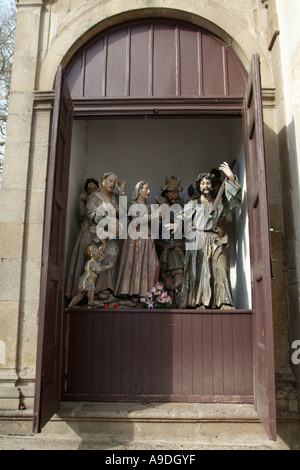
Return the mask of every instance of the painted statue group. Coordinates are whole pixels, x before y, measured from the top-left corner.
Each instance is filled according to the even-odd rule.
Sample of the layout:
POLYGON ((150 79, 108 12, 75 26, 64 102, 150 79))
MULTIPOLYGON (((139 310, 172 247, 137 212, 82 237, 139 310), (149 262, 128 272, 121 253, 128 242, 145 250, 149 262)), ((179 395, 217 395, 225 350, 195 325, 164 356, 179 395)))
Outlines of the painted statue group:
POLYGON ((104 173, 99 182, 92 178, 85 182, 84 191, 79 198, 78 218, 82 222, 74 248, 68 274, 66 289, 66 297, 71 300, 68 306, 71 307, 87 301, 89 307, 117 306, 121 308, 152 307, 229 309, 234 308, 229 280, 225 246, 227 242, 227 227, 232 221, 232 209, 238 205, 241 199, 241 186, 228 164, 224 161, 217 170, 199 174, 194 184, 189 189, 190 200, 185 204, 179 194, 183 191, 180 178, 172 176, 167 178, 160 197, 156 196, 156 204, 149 204, 150 184, 146 181, 140 181, 136 185, 130 201, 125 192, 125 182, 121 182, 114 173, 104 173), (223 172, 225 176, 220 190, 220 176, 223 172))

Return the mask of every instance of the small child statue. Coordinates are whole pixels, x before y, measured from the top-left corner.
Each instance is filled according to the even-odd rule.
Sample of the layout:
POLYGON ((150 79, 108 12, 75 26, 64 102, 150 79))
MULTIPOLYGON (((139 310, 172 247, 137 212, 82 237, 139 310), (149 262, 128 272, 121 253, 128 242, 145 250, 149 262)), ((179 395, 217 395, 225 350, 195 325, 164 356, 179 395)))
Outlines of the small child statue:
POLYGON ((114 264, 114 261, 107 265, 100 265, 107 255, 106 248, 106 243, 104 240, 102 244, 98 249, 94 244, 90 244, 86 247, 85 251, 85 255, 88 260, 85 264, 84 272, 79 279, 78 286, 78 290, 77 295, 73 298, 68 306, 69 309, 74 306, 80 302, 86 295, 88 299, 88 307, 93 307, 99 305, 94 299, 95 285, 99 273, 106 271, 112 268, 114 264))

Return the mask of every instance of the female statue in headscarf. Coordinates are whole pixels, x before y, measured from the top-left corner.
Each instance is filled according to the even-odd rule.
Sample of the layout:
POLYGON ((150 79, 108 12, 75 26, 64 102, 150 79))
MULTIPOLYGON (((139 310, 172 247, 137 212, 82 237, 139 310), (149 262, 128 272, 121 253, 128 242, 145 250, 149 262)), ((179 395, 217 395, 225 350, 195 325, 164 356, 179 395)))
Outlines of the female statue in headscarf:
POLYGON ((147 201, 150 193, 150 186, 148 182, 144 181, 140 181, 135 187, 132 201, 129 213, 131 216, 131 221, 128 228, 128 235, 126 239, 123 243, 118 270, 118 276, 115 291, 116 296, 125 295, 130 296, 132 295, 145 296, 150 289, 158 282, 159 274, 159 263, 153 239, 151 237, 151 208, 147 201))

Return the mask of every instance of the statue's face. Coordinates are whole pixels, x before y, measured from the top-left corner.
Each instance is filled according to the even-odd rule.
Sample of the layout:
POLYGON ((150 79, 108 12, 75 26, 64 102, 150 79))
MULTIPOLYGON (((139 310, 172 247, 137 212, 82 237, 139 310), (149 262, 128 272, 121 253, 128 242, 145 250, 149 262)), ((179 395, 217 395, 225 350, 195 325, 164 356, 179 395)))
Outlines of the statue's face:
POLYGON ((103 180, 102 187, 103 187, 110 192, 115 188, 115 185, 117 181, 117 176, 115 175, 109 175, 103 180))
POLYGON ((178 190, 174 190, 170 191, 167 191, 166 194, 166 198, 168 203, 172 204, 176 203, 176 201, 178 197, 178 190))
POLYGON ((201 195, 203 195, 206 197, 212 196, 211 195, 213 191, 213 186, 211 180, 207 178, 203 178, 200 182, 199 186, 201 195))
POLYGON ((94 191, 98 190, 98 186, 94 183, 92 182, 88 184, 87 188, 87 192, 89 195, 93 193, 94 191))
POLYGON ((150 194, 150 187, 148 183, 144 184, 140 190, 139 194, 140 198, 146 201, 148 198, 150 194))

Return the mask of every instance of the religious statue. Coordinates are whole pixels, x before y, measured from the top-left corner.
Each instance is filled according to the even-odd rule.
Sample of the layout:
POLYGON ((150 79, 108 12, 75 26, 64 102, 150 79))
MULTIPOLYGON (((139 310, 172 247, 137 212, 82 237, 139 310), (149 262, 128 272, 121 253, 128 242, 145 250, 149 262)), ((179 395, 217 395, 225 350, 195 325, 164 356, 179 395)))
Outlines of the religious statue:
POLYGON ((103 242, 102 246, 98 247, 93 244, 89 244, 86 248, 85 255, 88 260, 85 264, 84 272, 79 279, 78 288, 77 294, 73 298, 68 306, 69 308, 73 307, 77 304, 87 295, 88 301, 88 306, 93 307, 98 305, 101 303, 94 300, 95 289, 95 285, 97 280, 98 275, 109 270, 113 267, 114 263, 112 260, 107 266, 102 264, 103 260, 105 260, 107 256, 106 249, 106 242, 103 242))
POLYGON ((184 241, 181 236, 178 240, 173 232, 168 231, 164 236, 163 226, 165 215, 169 217, 169 223, 174 224, 174 211, 169 209, 175 209, 177 204, 177 209, 182 210, 184 203, 179 194, 183 189, 181 186, 181 179, 174 176, 166 178, 165 184, 162 188, 161 199, 156 196, 156 200, 160 205, 162 211, 160 233, 159 239, 156 242, 156 248, 159 256, 160 268, 160 275, 161 279, 164 284, 167 291, 172 300, 173 307, 178 306, 183 273, 184 261, 184 241))
POLYGON ((99 243, 104 232, 105 234, 106 245, 107 259, 112 260, 114 264, 113 268, 99 273, 95 287, 95 294, 105 291, 109 289, 112 293, 115 289, 116 275, 116 268, 120 245, 120 241, 118 237, 119 231, 119 195, 126 195, 124 191, 125 181, 121 183, 113 172, 108 172, 103 174, 100 180, 98 191, 93 192, 87 201, 87 216, 90 223, 90 230, 92 237, 93 243, 99 243))
POLYGON ((128 228, 128 235, 123 244, 118 267, 118 276, 115 289, 115 296, 145 296, 158 281, 159 273, 159 262, 155 248, 154 241, 151 237, 150 224, 151 218, 156 216, 151 210, 151 205, 147 202, 150 194, 150 184, 146 181, 141 181, 136 184, 129 212, 131 222, 128 228))
POLYGON ((231 210, 239 204, 241 199, 241 186, 227 163, 223 162, 218 169, 225 174, 224 187, 225 198, 222 198, 222 187, 215 200, 213 196, 214 189, 213 185, 214 177, 211 173, 203 173, 198 176, 196 183, 197 194, 186 206, 184 211, 185 231, 185 256, 181 298, 181 308, 191 307, 196 308, 229 309, 234 308, 233 304, 226 260, 223 250, 223 244, 218 233, 218 224, 221 218, 225 220, 231 216, 231 210))
POLYGON ((67 298, 72 299, 77 293, 78 282, 84 268, 85 262, 85 257, 84 252, 87 245, 92 242, 91 234, 89 230, 90 225, 91 225, 87 217, 87 210, 86 203, 88 198, 93 192, 98 190, 98 181, 92 178, 88 178, 85 182, 84 187, 84 192, 81 193, 79 197, 79 201, 77 217, 81 223, 78 235, 73 250, 67 278, 65 294, 67 298))

